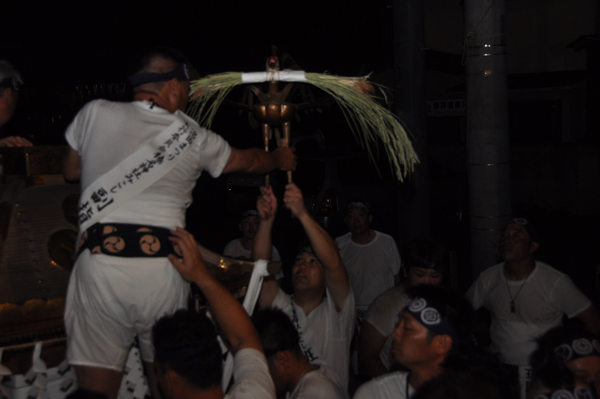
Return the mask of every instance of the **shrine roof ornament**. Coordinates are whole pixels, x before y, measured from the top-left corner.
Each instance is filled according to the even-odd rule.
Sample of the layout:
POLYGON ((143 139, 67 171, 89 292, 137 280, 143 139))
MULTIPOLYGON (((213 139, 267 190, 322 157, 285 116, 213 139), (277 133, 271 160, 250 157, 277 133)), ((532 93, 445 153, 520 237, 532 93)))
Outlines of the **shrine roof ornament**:
MULTIPOLYGON (((342 111, 356 140, 368 153, 370 158, 375 162, 378 151, 378 138, 382 142, 393 172, 398 180, 402 181, 414 169, 414 165, 419 162, 418 157, 413 148, 406 128, 396 115, 376 101, 374 85, 367 81, 368 77, 345 77, 294 70, 278 70, 278 63, 277 68, 261 72, 244 73, 238 72, 228 72, 208 76, 191 82, 189 114, 198 121, 200 125, 210 126, 220 105, 233 88, 239 85, 266 82, 273 84, 280 82, 310 84, 320 89, 335 99, 342 111)), ((288 87, 280 92, 283 96, 277 104, 295 107, 290 103, 285 103, 285 92, 290 89, 288 87)), ((377 85, 386 101, 386 88, 377 85)), ((257 88, 254 93, 260 98, 257 88)), ((274 93, 270 87, 269 93, 274 93)))

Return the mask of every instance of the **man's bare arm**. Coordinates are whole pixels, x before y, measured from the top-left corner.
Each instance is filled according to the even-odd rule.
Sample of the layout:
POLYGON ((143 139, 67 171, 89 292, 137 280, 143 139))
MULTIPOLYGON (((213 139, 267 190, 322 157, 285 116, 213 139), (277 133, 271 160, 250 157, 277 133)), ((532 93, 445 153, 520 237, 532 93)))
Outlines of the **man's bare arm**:
POLYGON ((295 184, 291 183, 286 186, 284 198, 284 202, 286 206, 292 213, 296 217, 300 220, 316 256, 324 268, 325 282, 338 311, 342 309, 350 291, 350 282, 345 268, 338 251, 336 244, 332 238, 316 221, 309 213, 305 206, 301 191, 295 184))
MULTIPOLYGON (((277 200, 273 193, 271 188, 261 187, 261 196, 258 198, 257 205, 260 221, 253 243, 252 256, 254 260, 261 259, 269 260, 271 256, 272 245, 271 234, 277 208, 277 200)), ((263 284, 258 302, 261 309, 267 308, 271 306, 278 292, 279 287, 274 276, 270 276, 263 280, 263 284)))
POLYGON ((185 280, 196 283, 207 299, 212 314, 220 328, 231 344, 233 354, 244 348, 251 348, 263 351, 259 337, 248 315, 241 305, 222 284, 218 281, 208 272, 198 249, 198 244, 190 233, 178 227, 172 234, 170 240, 176 243, 181 248, 183 255, 182 261, 173 255, 169 255, 169 260, 185 280))
POLYGON ((67 155, 63 164, 63 173, 65 180, 70 181, 79 181, 81 177, 81 160, 79 155, 77 151, 70 147, 67 155))
POLYGON ((275 169, 280 169, 286 171, 291 171, 295 170, 296 164, 296 157, 294 154, 295 149, 287 147, 280 147, 271 152, 266 152, 260 149, 254 148, 244 150, 233 148, 226 165, 222 173, 241 172, 260 174, 267 173, 275 169))

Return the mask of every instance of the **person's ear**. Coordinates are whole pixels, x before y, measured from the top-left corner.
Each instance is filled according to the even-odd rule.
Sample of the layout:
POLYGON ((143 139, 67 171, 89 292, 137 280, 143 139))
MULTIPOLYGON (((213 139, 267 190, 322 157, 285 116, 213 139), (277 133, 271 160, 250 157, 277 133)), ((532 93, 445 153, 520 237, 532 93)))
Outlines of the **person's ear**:
POLYGON ((529 253, 533 254, 539 247, 539 243, 534 241, 535 242, 531 242, 530 246, 529 253))
POLYGON ((2 94, 1 98, 5 100, 5 101, 9 101, 12 97, 12 89, 10 88, 5 88, 2 94))
POLYGON ((452 338, 448 335, 443 334, 441 335, 436 335, 433 340, 434 348, 435 352, 438 354, 443 355, 449 353, 452 347, 452 338))
POLYGON ((369 224, 373 223, 372 222, 373 216, 370 214, 369 213, 368 218, 369 224))
POLYGON ((405 278, 408 278, 407 269, 406 265, 403 261, 402 263, 402 266, 403 274, 405 278))
POLYGON ((291 360, 292 362, 291 356, 292 356, 291 352, 287 351, 279 351, 273 355, 273 362, 276 367, 280 370, 288 370, 291 365, 291 360))

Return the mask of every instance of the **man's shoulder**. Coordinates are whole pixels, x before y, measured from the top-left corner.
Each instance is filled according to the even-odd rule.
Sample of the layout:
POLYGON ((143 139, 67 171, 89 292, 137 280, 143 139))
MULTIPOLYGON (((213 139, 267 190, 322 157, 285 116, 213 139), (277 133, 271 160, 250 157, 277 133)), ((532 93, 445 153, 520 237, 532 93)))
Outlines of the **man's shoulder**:
POLYGON ((351 241, 351 233, 349 232, 335 238, 335 241, 338 246, 339 247, 351 241))
POLYGON ((240 240, 240 238, 237 238, 232 240, 224 247, 227 248, 232 247, 236 245, 237 245, 237 244, 240 240))
POLYGON ((370 308, 387 307, 391 304, 405 301, 408 297, 402 284, 388 289, 375 298, 370 307, 370 308))
POLYGON ((497 276, 499 272, 499 270, 503 269, 504 264, 503 262, 498 264, 497 264, 486 269, 481 272, 478 277, 477 280, 483 280, 492 278, 497 276))
POLYGON ((378 241, 382 243, 382 244, 389 245, 393 244, 395 247, 396 245, 394 238, 390 235, 376 230, 373 230, 376 234, 374 241, 378 241))
POLYGON ((299 390, 293 393, 290 399, 316 398, 331 399, 342 399, 347 397, 345 394, 338 377, 330 367, 321 364, 319 369, 306 374, 299 383, 299 390))
POLYGON ((565 276, 566 274, 554 268, 543 262, 537 261, 536 262, 535 262, 538 269, 540 274, 542 274, 556 278, 559 278, 565 276))
POLYGON ((405 398, 407 379, 407 373, 398 371, 379 376, 373 379, 360 386, 353 399, 364 399, 377 397, 378 398, 405 398))

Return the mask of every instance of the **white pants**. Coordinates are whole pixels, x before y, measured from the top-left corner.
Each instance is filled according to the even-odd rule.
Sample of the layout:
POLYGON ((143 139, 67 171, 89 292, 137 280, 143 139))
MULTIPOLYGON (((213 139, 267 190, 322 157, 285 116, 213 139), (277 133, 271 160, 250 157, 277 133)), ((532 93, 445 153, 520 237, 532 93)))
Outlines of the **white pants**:
POLYGON ((65 323, 67 334, 67 355, 70 364, 74 365, 106 368, 122 371, 130 348, 137 335, 143 362, 153 362, 154 356, 151 335, 152 326, 160 317, 174 313, 178 309, 185 307, 189 287, 166 258, 128 258, 116 257, 100 254, 92 255, 88 249, 79 255, 71 275, 68 289, 65 314, 65 323))

